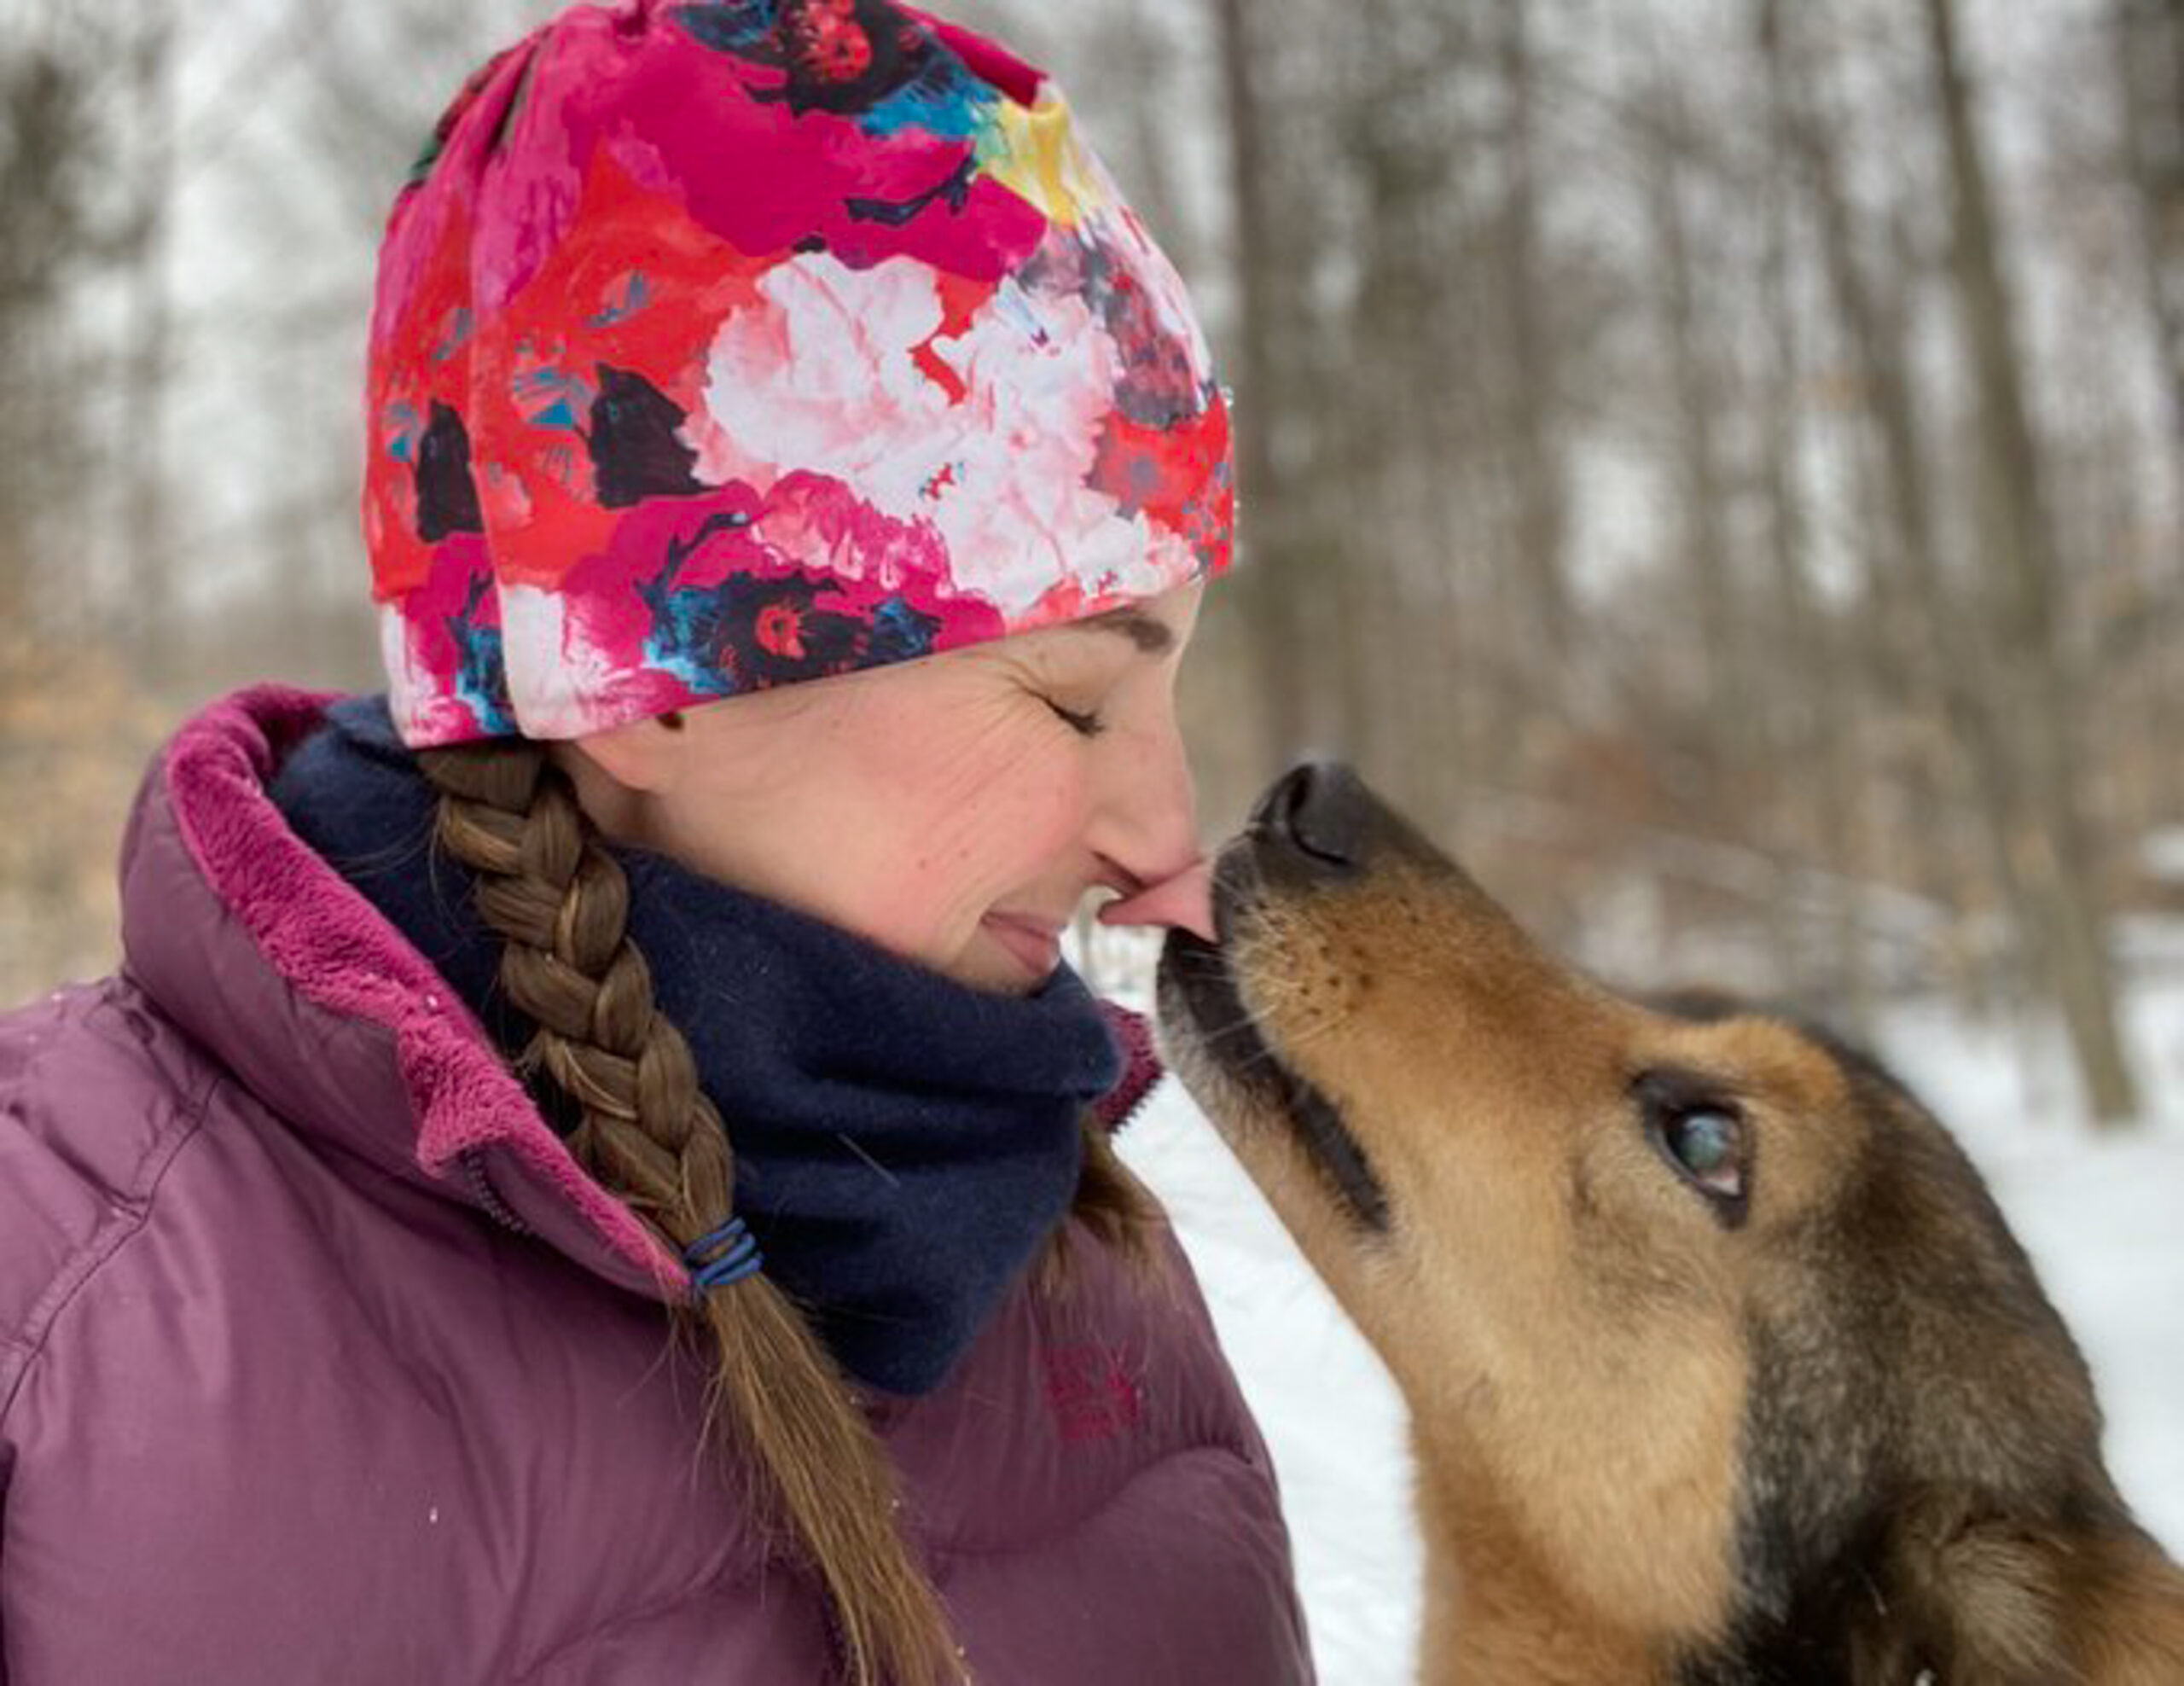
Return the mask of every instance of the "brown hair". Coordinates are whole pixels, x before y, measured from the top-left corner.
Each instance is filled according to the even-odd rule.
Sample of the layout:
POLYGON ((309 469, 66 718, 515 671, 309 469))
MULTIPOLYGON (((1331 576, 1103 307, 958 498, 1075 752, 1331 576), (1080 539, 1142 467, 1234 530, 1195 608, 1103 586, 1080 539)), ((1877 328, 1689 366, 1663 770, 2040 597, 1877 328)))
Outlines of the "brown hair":
MULTIPOLYGON (((511 1002, 539 1026, 517 1066, 550 1077, 582 1116, 569 1142, 580 1163, 677 1253, 725 1223, 733 1211, 734 1163, 729 1138, 680 1032, 656 1009, 647 962, 625 932, 628 883, 543 744, 516 739, 421 752, 420 767, 439 793, 438 845, 474 873, 479 914, 505 940, 498 977, 511 1002)), ((712 1345, 707 1420, 726 1453, 752 1468, 768 1522, 784 1526, 823 1584, 852 1686, 934 1686, 968 1677, 938 1595, 914 1560, 896 1521, 899 1503, 893 1469, 829 1356, 788 1299, 762 1272, 707 1292, 677 1313, 682 1328, 712 1345)), ((1143 1262, 1158 1208, 1089 1122, 1076 1212, 1098 1238, 1143 1262)), ((1060 1283, 1063 1242, 1058 1235, 1038 1279, 1047 1288, 1060 1283)))

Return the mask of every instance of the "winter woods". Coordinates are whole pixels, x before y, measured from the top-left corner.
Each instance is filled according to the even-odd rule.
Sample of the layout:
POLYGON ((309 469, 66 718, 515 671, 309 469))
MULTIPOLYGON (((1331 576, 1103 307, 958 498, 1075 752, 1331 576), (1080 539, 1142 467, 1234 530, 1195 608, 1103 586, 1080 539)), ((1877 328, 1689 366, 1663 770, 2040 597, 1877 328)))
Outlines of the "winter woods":
MULTIPOLYGON (((1042 55, 1194 288, 1237 393, 1244 563, 1208 616, 1187 683, 1211 826, 1230 823, 1266 776, 1303 753, 1350 758, 1555 939, 1630 981, 1748 987, 1856 1022, 1893 991, 1930 986, 2064 1027, 2089 1117, 2129 1118, 2163 1074, 2117 1032, 2116 997, 2143 920, 2184 900, 2184 1, 1668 0, 983 0, 953 9, 1042 55)), ((0 943, 9 997, 106 962, 107 861, 141 757, 183 703, 253 676, 334 686, 376 683, 355 521, 360 346, 373 245, 391 193, 471 62, 542 7, 0 0, 0 762, 30 819, 0 843, 0 943)))

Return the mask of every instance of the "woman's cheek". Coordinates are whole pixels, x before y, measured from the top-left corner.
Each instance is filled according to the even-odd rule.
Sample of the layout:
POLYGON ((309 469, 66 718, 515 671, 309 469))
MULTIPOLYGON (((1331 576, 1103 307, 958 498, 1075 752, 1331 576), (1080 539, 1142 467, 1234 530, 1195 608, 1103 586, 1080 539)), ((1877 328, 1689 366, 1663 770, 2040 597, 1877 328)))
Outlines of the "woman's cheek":
POLYGON ((1041 875, 1084 856, 1089 822, 1089 782, 1077 765, 1055 769, 1031 791, 1022 811, 1015 817, 1014 826, 1019 854, 1030 876, 1041 875))

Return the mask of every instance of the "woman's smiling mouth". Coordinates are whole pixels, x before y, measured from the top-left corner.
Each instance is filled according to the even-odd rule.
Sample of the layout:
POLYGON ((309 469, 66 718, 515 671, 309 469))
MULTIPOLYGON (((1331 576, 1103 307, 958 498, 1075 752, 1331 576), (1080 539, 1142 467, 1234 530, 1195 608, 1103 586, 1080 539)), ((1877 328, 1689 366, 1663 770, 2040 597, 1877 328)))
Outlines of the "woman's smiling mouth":
POLYGON ((1003 949, 1021 963, 1034 978, 1043 979, 1054 971, 1060 961, 1060 926, 1029 916, 989 913, 981 921, 981 927, 1003 949))

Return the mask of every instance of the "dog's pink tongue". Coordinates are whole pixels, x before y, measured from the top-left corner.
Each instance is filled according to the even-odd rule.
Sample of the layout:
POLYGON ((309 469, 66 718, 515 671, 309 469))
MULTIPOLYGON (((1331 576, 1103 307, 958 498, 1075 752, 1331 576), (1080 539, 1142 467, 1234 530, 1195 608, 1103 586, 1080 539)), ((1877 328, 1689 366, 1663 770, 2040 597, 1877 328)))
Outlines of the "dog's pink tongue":
POLYGON ((1185 870, 1131 897, 1110 903, 1099 910, 1098 921, 1107 926, 1142 925, 1180 927, 1210 942, 1217 940, 1211 910, 1211 863, 1203 859, 1185 870))

